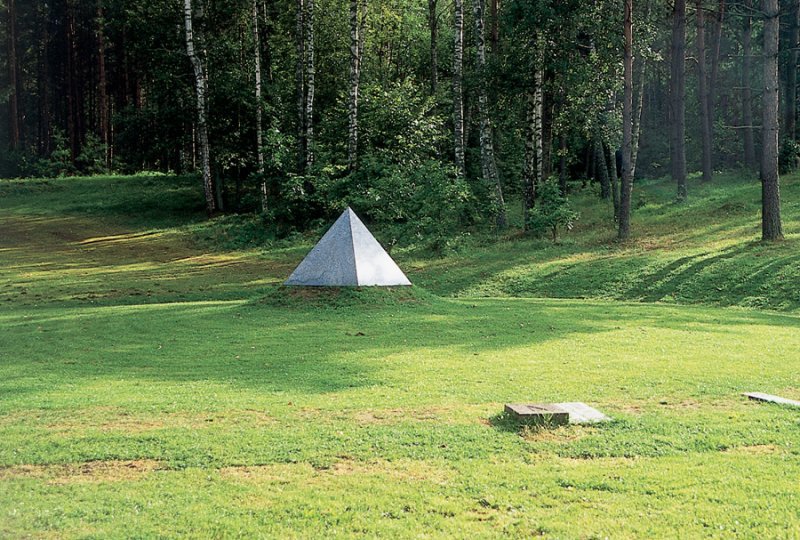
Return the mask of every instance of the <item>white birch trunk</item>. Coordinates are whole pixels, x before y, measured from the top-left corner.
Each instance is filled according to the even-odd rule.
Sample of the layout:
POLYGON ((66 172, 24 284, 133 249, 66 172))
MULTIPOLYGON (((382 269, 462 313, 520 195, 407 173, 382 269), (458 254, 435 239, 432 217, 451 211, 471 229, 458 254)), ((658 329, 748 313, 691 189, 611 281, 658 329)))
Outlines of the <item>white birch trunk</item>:
POLYGON ((314 163, 314 126, 313 119, 315 84, 315 53, 314 49, 315 45, 314 26, 314 0, 305 0, 306 8, 304 16, 305 36, 305 80, 306 90, 305 113, 305 167, 307 172, 314 163))
POLYGON ((453 67, 454 148, 454 160, 458 177, 462 179, 465 177, 465 148, 464 119, 463 84, 463 51, 464 37, 463 33, 464 21, 464 13, 463 0, 454 0, 454 44, 453 67))
POLYGON ((534 68, 534 75, 533 88, 527 93, 525 155, 523 172, 524 186, 524 226, 527 231, 530 212, 534 208, 537 189, 542 183, 542 164, 543 157, 542 130, 543 96, 542 92, 543 74, 543 58, 541 46, 537 42, 536 59, 537 64, 534 68))
POLYGON ((202 174, 207 213, 211 215, 216 209, 213 186, 211 177, 209 145, 207 123, 207 109, 206 100, 207 80, 202 62, 195 50, 192 22, 192 0, 184 0, 184 17, 187 53, 192 65, 195 79, 197 122, 197 127, 200 151, 202 174))
POLYGON ((262 177, 260 189, 261 193, 261 200, 262 212, 266 212, 268 208, 267 191, 266 181, 263 177, 264 169, 263 136, 262 138, 262 80, 260 50, 261 47, 258 23, 258 0, 253 0, 253 24, 254 56, 255 95, 256 109, 256 145, 258 172, 262 177))
POLYGON ((351 173, 357 169, 358 149, 358 111, 360 76, 360 67, 361 37, 361 22, 359 18, 359 0, 350 0, 350 11, 349 15, 350 31, 350 79, 348 113, 349 124, 348 133, 348 169, 351 173))
POLYGON ((478 87, 478 111, 480 119, 480 146, 482 175, 485 182, 494 187, 495 192, 496 216, 495 214, 497 229, 504 229, 507 225, 503 193, 498 174, 495 160, 492 130, 489 113, 487 85, 484 14, 485 0, 474 0, 473 6, 475 22, 476 38, 476 61, 479 80, 478 87))

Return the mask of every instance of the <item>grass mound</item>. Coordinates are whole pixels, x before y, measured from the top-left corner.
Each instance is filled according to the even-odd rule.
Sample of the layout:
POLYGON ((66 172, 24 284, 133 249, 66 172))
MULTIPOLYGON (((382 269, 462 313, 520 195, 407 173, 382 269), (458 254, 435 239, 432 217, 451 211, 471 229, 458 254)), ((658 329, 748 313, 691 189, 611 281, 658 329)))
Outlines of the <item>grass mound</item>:
POLYGON ((261 305, 302 310, 313 308, 324 308, 333 309, 355 307, 365 308, 370 307, 429 305, 438 300, 436 296, 417 286, 389 287, 315 287, 285 286, 281 285, 272 288, 254 303, 261 305))

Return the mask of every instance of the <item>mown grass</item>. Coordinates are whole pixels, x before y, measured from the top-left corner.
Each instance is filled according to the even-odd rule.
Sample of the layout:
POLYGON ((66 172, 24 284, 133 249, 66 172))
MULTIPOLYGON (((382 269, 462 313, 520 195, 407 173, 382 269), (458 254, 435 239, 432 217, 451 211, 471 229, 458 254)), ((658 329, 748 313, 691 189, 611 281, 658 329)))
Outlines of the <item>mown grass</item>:
MULTIPOLYGON (((303 254, 304 246, 244 251, 205 252, 191 239, 203 222, 189 179, 142 178, 80 179, 24 183, 0 181, 0 501, 0 537, 208 537, 425 536, 448 537, 793 537, 800 535, 800 417, 795 409, 749 402, 738 393, 753 389, 800 398, 800 319, 796 312, 796 286, 772 275, 793 279, 798 215, 790 200, 786 205, 788 240, 776 247, 756 244, 751 204, 714 224, 706 213, 717 206, 742 204, 758 187, 732 178, 730 186, 697 187, 689 208, 669 204, 669 186, 656 183, 642 187, 649 203, 637 211, 638 238, 626 246, 609 243, 611 227, 600 224, 607 209, 579 196, 584 223, 562 246, 511 238, 438 260, 408 249, 396 254, 420 288, 380 291, 307 292, 275 287, 303 254), (610 425, 523 431, 500 414, 505 401, 586 401, 614 417, 610 425), (668 304, 664 301, 745 306, 760 288, 771 311, 668 304), (743 286, 700 295, 704 283, 724 284, 738 260, 743 286), (686 217, 692 212, 706 233, 695 235, 686 217), (557 295, 592 299, 513 298, 557 295), (731 237, 736 222, 749 233, 731 237), (732 250, 734 257, 703 261, 732 250), (692 259, 694 249, 710 254, 692 259)), ((789 179, 783 194, 789 200, 797 190, 797 179, 789 179)))

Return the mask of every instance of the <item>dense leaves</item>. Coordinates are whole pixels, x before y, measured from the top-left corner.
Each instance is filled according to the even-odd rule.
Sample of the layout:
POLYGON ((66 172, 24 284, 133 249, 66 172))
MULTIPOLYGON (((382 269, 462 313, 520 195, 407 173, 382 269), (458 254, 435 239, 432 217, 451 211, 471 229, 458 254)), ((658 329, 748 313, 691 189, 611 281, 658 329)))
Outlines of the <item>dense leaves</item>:
MULTIPOLYGON (((460 234, 476 226, 490 228, 498 202, 482 177, 478 101, 480 85, 486 84, 500 187, 512 204, 523 192, 529 95, 540 75, 541 110, 535 135, 543 157, 536 181, 558 175, 563 196, 568 189, 598 185, 598 192, 608 197, 619 172, 607 155, 621 147, 623 1, 595 2, 540 0, 487 1, 485 28, 487 61, 485 78, 478 73, 472 3, 464 3, 464 136, 466 144, 466 179, 455 180, 452 82, 454 45, 453 5, 415 0, 368 0, 363 6, 363 57, 360 64, 358 160, 348 169, 348 72, 351 67, 349 4, 344 0, 317 0, 313 24, 315 83, 312 112, 314 161, 311 167, 300 166, 304 135, 297 111, 297 0, 201 0, 194 0, 195 42, 208 76, 208 121, 212 176, 226 211, 261 212, 262 181, 267 202, 265 217, 281 231, 291 231, 330 217, 349 204, 388 228, 418 222, 413 236, 424 236, 437 246, 443 236, 460 234), (255 110, 262 110, 261 143, 265 158, 263 173, 258 170, 255 110), (256 101, 254 52, 258 49, 263 91, 256 101), (431 57, 438 58, 433 92, 431 57), (431 24, 436 24, 437 43, 430 44, 431 24)), ((0 38, 8 54, 0 55, 0 176, 51 176, 146 170, 196 172, 200 166, 194 80, 186 50, 182 6, 176 1, 70 0, 4 1, 0 38)), ((715 169, 755 165, 741 146, 760 134, 741 119, 760 117, 762 16, 749 1, 699 3, 705 15, 709 43, 719 43, 719 52, 708 52, 717 91, 711 93, 715 169)), ((670 4, 659 0, 637 0, 634 4, 634 124, 641 118, 641 136, 634 135, 634 154, 639 153, 637 176, 663 176, 669 167, 668 108, 670 4)), ((701 156, 698 84, 692 61, 686 61, 687 163, 689 171, 699 169, 701 156)), ((795 86, 797 54, 791 53, 793 2, 782 8, 780 71, 788 97, 795 86)), ((781 170, 791 170, 797 160, 794 138, 782 136, 781 170)), ((790 105, 782 115, 787 126, 796 114, 790 105)), ((690 51, 695 29, 687 24, 690 51)))

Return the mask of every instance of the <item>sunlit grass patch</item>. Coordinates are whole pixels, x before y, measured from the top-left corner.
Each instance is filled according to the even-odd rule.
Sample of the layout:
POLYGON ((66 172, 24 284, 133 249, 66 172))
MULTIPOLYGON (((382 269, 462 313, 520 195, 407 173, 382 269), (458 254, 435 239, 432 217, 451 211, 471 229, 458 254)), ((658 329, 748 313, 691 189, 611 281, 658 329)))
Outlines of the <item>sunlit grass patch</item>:
POLYGON ((313 243, 313 238, 237 251, 238 220, 203 222, 195 184, 167 176, 100 179, 71 179, 12 187, 1 182, 0 263, 0 537, 52 536, 63 537, 313 537, 317 536, 422 537, 798 537, 800 426, 796 409, 749 401, 740 392, 757 390, 800 399, 800 329, 797 263, 800 183, 792 176, 785 183, 787 240, 774 246, 758 243, 753 183, 735 178, 694 188, 688 205, 677 205, 666 180, 637 185, 636 238, 617 245, 608 207, 586 193, 575 196, 583 218, 562 245, 511 234, 496 241, 479 238, 471 249, 437 258, 405 246, 392 252, 416 286, 410 288, 319 290, 278 286, 313 243), (531 430, 502 420, 504 403, 583 401, 611 416, 610 424, 531 430))

